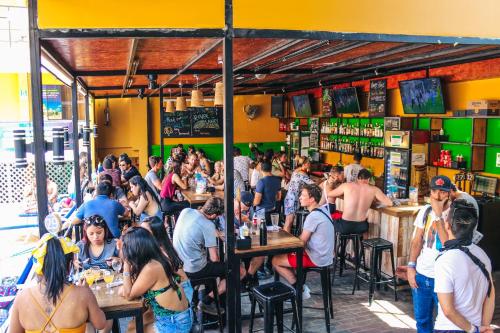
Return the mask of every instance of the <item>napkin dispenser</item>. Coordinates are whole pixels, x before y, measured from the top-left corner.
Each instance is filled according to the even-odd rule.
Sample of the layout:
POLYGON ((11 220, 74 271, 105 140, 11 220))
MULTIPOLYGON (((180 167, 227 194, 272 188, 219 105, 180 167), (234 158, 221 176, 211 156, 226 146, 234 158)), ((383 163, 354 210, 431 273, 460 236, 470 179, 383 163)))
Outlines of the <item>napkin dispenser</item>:
POLYGON ((252 241, 251 237, 246 237, 242 239, 241 238, 237 238, 236 241, 236 249, 241 250, 247 250, 251 248, 251 245, 252 241))

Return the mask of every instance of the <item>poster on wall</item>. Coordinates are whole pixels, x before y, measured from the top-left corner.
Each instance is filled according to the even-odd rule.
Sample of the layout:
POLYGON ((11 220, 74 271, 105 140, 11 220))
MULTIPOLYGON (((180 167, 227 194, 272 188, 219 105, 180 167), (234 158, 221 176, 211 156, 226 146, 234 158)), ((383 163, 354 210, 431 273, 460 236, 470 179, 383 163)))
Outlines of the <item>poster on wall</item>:
POLYGON ((387 89, 387 79, 382 79, 380 80, 374 80, 370 81, 370 86, 368 108, 370 118, 371 117, 383 117, 386 115, 387 95, 386 93, 387 89))
POLYGON ((322 116, 333 116, 333 104, 332 93, 332 89, 328 88, 323 88, 322 95, 322 111, 321 109, 322 116))
POLYGON ((318 138, 319 130, 319 119, 317 118, 311 118, 309 119, 310 141, 310 148, 319 148, 319 136, 318 138))
POLYGON ((48 120, 62 120, 62 85, 43 85, 42 90, 42 102, 43 108, 44 118, 48 120))

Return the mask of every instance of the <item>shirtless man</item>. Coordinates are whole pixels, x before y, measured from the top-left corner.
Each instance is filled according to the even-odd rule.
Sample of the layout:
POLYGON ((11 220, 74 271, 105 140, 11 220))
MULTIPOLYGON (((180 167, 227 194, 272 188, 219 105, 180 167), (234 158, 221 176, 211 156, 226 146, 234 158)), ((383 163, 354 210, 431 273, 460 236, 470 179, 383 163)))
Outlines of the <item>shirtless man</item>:
POLYGON ((368 230, 368 224, 367 219, 368 211, 375 198, 382 204, 388 206, 393 206, 392 202, 380 189, 375 186, 369 185, 369 181, 371 174, 368 170, 363 169, 359 171, 357 181, 352 183, 344 183, 337 188, 329 192, 328 196, 329 202, 335 202, 336 197, 344 196, 344 204, 342 218, 335 223, 335 231, 344 234, 362 234, 368 230))

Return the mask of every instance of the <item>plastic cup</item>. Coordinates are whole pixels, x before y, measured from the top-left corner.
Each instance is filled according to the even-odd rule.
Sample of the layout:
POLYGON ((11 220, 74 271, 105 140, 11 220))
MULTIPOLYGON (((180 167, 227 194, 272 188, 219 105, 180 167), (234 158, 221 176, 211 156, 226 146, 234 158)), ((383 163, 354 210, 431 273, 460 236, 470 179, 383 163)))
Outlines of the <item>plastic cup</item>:
POLYGON ((279 231, 279 226, 278 228, 279 220, 279 213, 273 213, 269 216, 271 216, 271 220, 273 228, 274 233, 275 232, 279 231))

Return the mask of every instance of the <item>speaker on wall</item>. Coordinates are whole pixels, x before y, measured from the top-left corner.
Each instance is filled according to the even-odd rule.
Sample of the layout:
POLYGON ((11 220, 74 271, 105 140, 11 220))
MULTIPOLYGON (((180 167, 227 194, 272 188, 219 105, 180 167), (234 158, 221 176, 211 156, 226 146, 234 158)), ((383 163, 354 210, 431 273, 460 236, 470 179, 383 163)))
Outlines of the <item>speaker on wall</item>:
POLYGON ((279 118, 283 118, 285 116, 284 111, 284 98, 283 94, 278 96, 272 96, 271 105, 271 117, 279 118))

